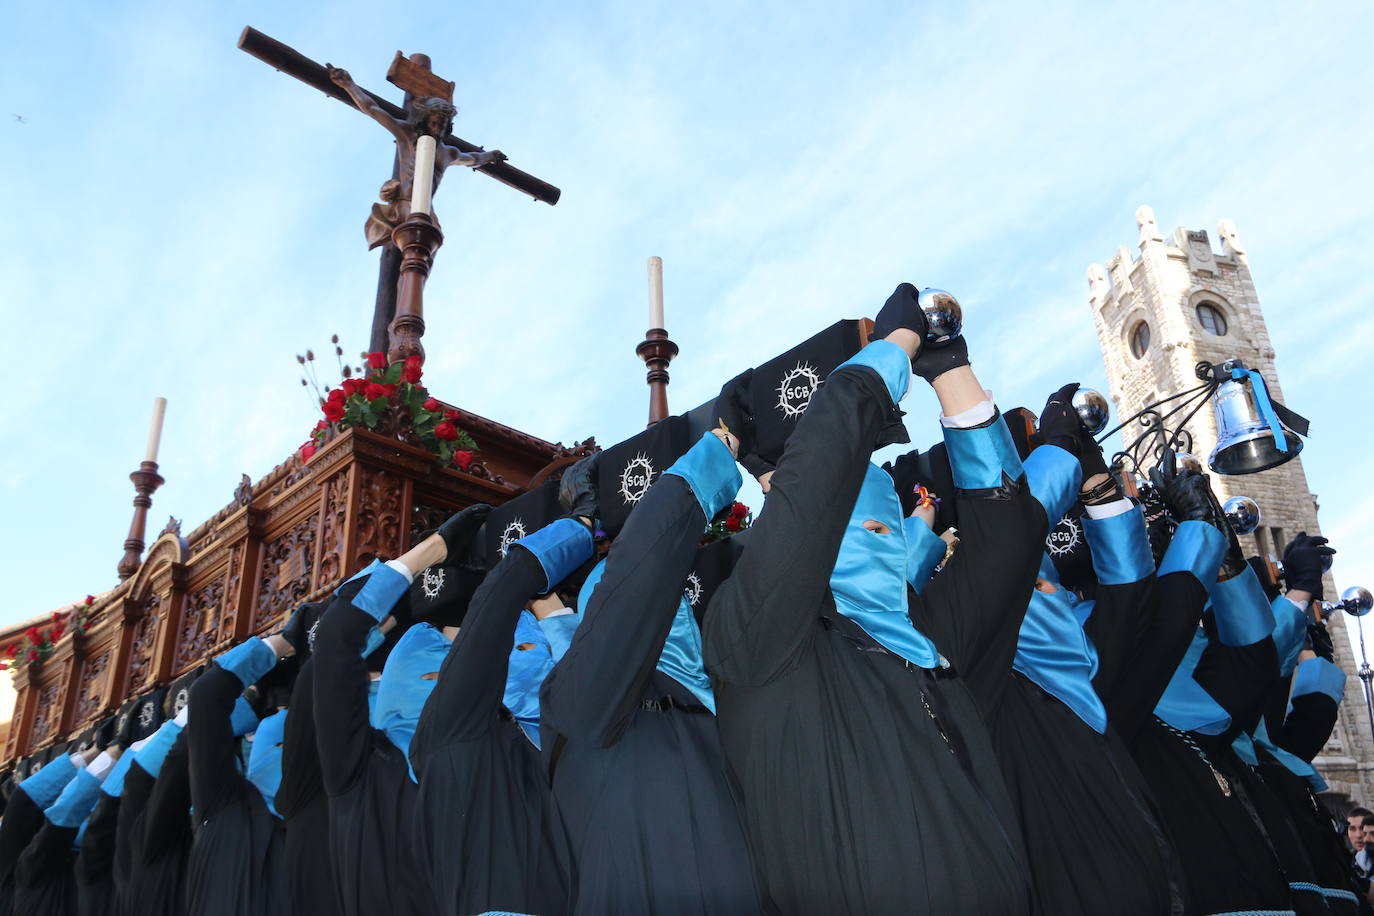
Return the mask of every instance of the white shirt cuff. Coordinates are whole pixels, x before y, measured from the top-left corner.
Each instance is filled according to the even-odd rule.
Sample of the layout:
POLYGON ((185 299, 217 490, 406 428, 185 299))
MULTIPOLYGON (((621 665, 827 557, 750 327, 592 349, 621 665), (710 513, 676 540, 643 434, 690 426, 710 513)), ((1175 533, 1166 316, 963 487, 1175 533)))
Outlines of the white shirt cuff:
POLYGON ((1135 506, 1128 498, 1122 498, 1102 505, 1085 505, 1085 510, 1088 516, 1093 519, 1108 519, 1129 512, 1135 506))
POLYGON ((575 613, 571 608, 563 607, 543 615, 545 619, 561 616, 569 615, 575 613))
POLYGON ((188 725, 190 706, 188 701, 177 714, 173 720, 177 726, 183 729, 188 725))
POLYGON ((415 573, 399 560, 394 559, 386 561, 385 565, 404 576, 408 583, 413 583, 415 573))
POLYGON ((83 757, 79 754, 69 754, 69 760, 78 772, 87 766, 83 757))
POLYGON ((136 752, 141 749, 151 740, 151 736, 134 741, 126 752, 136 752))
POLYGON ((972 407, 953 416, 946 416, 941 414, 940 421, 942 426, 950 428, 966 428, 975 427, 985 423, 993 418, 996 414, 996 408, 992 392, 985 389, 986 399, 972 407))
POLYGON ((1308 607, 1306 603, 1295 600, 1289 595, 1285 594, 1285 596, 1296 608, 1305 613, 1308 611, 1308 607))
POLYGON ((115 758, 110 755, 108 751, 103 751, 97 756, 87 768, 88 772, 96 778, 103 779, 106 774, 113 766, 115 762, 115 758))

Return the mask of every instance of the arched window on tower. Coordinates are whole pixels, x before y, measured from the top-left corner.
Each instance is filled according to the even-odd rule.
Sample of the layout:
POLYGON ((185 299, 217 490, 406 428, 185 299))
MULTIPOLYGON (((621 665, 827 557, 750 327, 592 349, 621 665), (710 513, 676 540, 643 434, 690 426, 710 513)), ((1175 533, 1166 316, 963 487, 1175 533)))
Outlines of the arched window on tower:
POLYGON ((1148 350, 1151 340, 1151 332, 1148 323, 1141 320, 1131 331, 1129 339, 1129 344, 1131 352, 1137 359, 1142 358, 1148 350))
POLYGON ((1228 325, 1224 314, 1216 304, 1203 301, 1196 306, 1196 314, 1199 322, 1206 332, 1215 336, 1225 336, 1228 331, 1228 325))

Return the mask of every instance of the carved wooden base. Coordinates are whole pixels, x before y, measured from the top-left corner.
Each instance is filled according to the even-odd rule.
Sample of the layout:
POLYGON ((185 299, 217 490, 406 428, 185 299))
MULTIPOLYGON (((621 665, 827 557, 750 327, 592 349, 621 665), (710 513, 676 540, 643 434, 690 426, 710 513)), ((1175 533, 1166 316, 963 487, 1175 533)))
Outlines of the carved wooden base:
POLYGON ((152 503, 151 497, 153 492, 164 483, 164 479, 157 473, 158 466, 155 462, 143 461, 138 469, 129 475, 134 484, 136 495, 133 501, 134 513, 128 537, 124 543, 125 552, 117 568, 120 581, 126 580, 138 570, 145 543, 144 539, 147 515, 152 503))
POLYGON ((423 306, 423 289, 433 263, 434 254, 443 242, 443 234, 426 213, 413 214, 395 228, 392 235, 393 241, 402 254, 397 288, 396 315, 389 328, 388 360, 393 363, 414 355, 424 356, 424 351, 420 340, 424 333, 423 306))
POLYGON ((649 425, 666 418, 669 414, 667 395, 667 386, 670 380, 668 370, 670 362, 679 352, 679 347, 669 339, 666 330, 659 328, 647 331, 647 338, 636 347, 636 354, 645 362, 647 369, 646 381, 650 389, 649 425))

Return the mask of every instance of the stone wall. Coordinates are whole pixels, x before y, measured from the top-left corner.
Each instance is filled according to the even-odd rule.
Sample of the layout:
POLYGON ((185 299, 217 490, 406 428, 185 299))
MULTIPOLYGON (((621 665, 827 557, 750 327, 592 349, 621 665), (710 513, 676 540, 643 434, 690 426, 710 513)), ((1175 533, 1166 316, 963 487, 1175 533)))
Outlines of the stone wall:
MULTIPOLYGON (((1105 264, 1088 267, 1089 297, 1117 417, 1126 417, 1155 400, 1199 385, 1193 369, 1200 360, 1217 363, 1235 357, 1262 374, 1274 399, 1286 401, 1274 363, 1275 355, 1248 264, 1248 256, 1230 220, 1220 222, 1221 251, 1214 251, 1207 232, 1178 228, 1167 238, 1160 233, 1151 208, 1141 206, 1136 215, 1139 238, 1136 253, 1122 245, 1105 264), (1202 325, 1197 308, 1205 303, 1220 312, 1227 324, 1224 335, 1213 335, 1202 325), (1143 321, 1149 328, 1149 346, 1138 356, 1132 352, 1132 339, 1143 321)), ((1234 495, 1246 495, 1258 501, 1264 518, 1260 529, 1242 540, 1247 552, 1276 555, 1297 532, 1319 533, 1317 497, 1309 489, 1300 457, 1260 474, 1229 477, 1212 474, 1213 485, 1222 500, 1234 495)), ((1337 663, 1348 673, 1346 695, 1335 731, 1317 764, 1334 793, 1366 804, 1374 800, 1374 739, 1371 735, 1362 686, 1354 674, 1357 668, 1343 621, 1331 621, 1337 663)), ((1205 462, 1217 443, 1216 422, 1208 403, 1185 425, 1192 436, 1192 452, 1205 462)), ((1329 574, 1325 584, 1328 600, 1337 593, 1329 574)), ((1140 431, 1122 430, 1128 441, 1140 431)))

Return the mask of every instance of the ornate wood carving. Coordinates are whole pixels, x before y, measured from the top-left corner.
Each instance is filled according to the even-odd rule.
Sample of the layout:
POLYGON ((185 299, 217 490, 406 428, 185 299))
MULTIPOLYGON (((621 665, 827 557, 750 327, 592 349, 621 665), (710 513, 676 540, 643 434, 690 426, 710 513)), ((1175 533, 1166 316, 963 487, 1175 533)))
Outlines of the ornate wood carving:
POLYGON ((404 480, 372 468, 360 466, 358 512, 355 545, 349 571, 359 568, 379 556, 395 557, 401 552, 404 517, 404 480))
POLYGON ((38 746, 52 737, 60 718, 60 701, 61 685, 55 682, 42 686, 39 691, 30 737, 30 746, 38 746))
POLYGON ((159 628, 166 613, 166 603, 163 596, 152 596, 142 615, 134 625, 129 655, 126 695, 130 696, 142 690, 152 679, 154 667, 153 662, 159 628))
POLYGON ((241 481, 234 491, 234 505, 241 507, 248 506, 252 498, 252 481, 248 474, 244 473, 241 477, 241 481))
POLYGON ((280 536, 264 544, 262 552, 260 583, 254 605, 253 630, 257 630, 292 610, 311 591, 314 549, 318 516, 311 514, 280 536))
POLYGON ((320 517, 319 540, 319 572, 316 581, 323 583, 332 583, 340 581, 343 574, 342 567, 350 489, 350 474, 346 469, 323 483, 323 504, 320 517))
POLYGON ((223 604, 219 624, 217 641, 222 642, 232 638, 239 610, 238 599, 241 590, 245 545, 241 543, 231 548, 225 591, 226 600, 223 604))
POLYGON ((82 670, 73 717, 74 722, 82 722, 95 716, 104 707, 105 689, 112 650, 107 649, 86 659, 82 666, 82 670))
POLYGON ((217 624, 225 594, 225 582, 223 577, 217 577, 210 582, 202 586, 187 597, 182 619, 174 661, 174 669, 179 670, 197 663, 207 654, 214 642, 218 629, 217 624))

